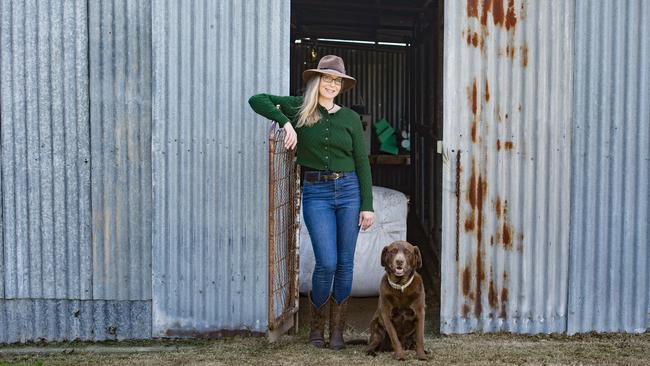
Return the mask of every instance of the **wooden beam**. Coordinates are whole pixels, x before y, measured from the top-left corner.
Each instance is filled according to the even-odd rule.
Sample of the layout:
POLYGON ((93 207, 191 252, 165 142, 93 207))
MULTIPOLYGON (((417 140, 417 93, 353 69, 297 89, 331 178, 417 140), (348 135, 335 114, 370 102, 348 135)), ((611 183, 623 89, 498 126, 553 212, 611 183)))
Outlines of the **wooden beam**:
POLYGON ((384 5, 360 4, 349 1, 344 3, 316 1, 310 0, 293 0, 292 5, 301 7, 302 8, 312 8, 332 10, 332 9, 341 10, 358 10, 370 12, 381 12, 385 11, 416 14, 427 11, 427 8, 404 5, 384 5))

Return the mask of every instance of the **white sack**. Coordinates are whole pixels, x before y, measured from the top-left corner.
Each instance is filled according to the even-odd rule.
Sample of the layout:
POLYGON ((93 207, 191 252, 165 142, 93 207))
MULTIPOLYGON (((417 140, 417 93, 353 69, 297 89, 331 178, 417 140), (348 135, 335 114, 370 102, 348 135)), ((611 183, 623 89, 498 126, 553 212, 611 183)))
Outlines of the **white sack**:
MULTIPOLYGON (((407 202, 406 196, 401 192, 383 187, 373 186, 373 204, 375 212, 375 224, 366 231, 360 231, 357 242, 354 261, 354 270, 351 296, 357 297, 378 296, 379 292, 379 284, 385 270, 380 263, 380 257, 383 247, 397 240, 406 240, 407 202)), ((299 291, 306 295, 311 289, 311 280, 315 262, 312 245, 304 221, 301 204, 300 220, 301 224, 300 231, 300 280, 299 291)))

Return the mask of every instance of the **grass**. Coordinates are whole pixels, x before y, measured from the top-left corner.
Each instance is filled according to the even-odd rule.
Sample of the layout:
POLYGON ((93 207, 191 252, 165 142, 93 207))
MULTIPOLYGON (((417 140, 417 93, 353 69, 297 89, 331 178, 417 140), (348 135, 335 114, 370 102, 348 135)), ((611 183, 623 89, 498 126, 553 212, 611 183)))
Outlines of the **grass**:
MULTIPOLYGON (((458 364, 462 365, 483 364, 605 364, 650 365, 650 334, 589 334, 570 337, 562 335, 542 335, 532 336, 505 334, 480 334, 445 336, 429 335, 425 338, 426 348, 429 352, 429 362, 417 362, 414 351, 408 351, 406 363, 394 361, 390 353, 383 353, 375 357, 366 356, 361 345, 352 345, 337 353, 327 349, 315 349, 307 344, 307 329, 303 327, 298 335, 285 335, 278 342, 270 344, 263 338, 244 338, 238 337, 216 340, 155 340, 116 342, 85 342, 15 345, 0 347, 0 365, 65 365, 69 364, 92 365, 177 365, 181 364, 216 365, 326 365, 356 364, 361 365, 421 364, 443 365, 458 364), (6 354, 8 348, 19 349, 26 347, 40 347, 44 350, 65 350, 52 353, 6 354), (113 353, 101 351, 116 347, 123 350, 129 347, 156 347, 152 352, 123 352, 113 353), (82 352, 84 347, 99 347, 100 351, 82 352)), ((348 334, 347 339, 362 339, 366 334, 348 334)))

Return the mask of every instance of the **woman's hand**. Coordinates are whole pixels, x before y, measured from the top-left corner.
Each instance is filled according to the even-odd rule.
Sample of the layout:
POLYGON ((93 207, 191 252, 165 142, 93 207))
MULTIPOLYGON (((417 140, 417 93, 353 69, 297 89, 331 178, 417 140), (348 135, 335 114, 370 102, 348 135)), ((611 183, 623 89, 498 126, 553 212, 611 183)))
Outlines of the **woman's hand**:
POLYGON ((375 217, 374 212, 370 211, 362 211, 360 212, 359 221, 359 226, 361 226, 361 229, 365 231, 366 230, 371 226, 374 224, 375 217))
POLYGON ((297 135, 294 129, 291 124, 292 123, 287 122, 283 127, 283 128, 285 132, 284 140, 284 144, 285 148, 290 150, 294 149, 297 144, 297 135))

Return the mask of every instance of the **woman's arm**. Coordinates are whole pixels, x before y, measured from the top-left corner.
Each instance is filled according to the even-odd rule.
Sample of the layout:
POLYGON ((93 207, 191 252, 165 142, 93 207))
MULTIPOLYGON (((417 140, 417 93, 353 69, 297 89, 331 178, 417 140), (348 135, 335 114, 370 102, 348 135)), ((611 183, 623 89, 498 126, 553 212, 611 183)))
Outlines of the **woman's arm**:
POLYGON ((277 122, 282 127, 293 119, 298 112, 303 100, 303 97, 286 96, 279 96, 268 94, 258 94, 249 98, 248 102, 252 109, 257 113, 267 118, 277 122), (280 109, 276 108, 279 104, 280 109))
POLYGON ((355 118, 352 136, 353 148, 353 155, 355 163, 355 169, 359 179, 360 188, 362 200, 361 207, 361 211, 373 211, 372 182, 371 173, 366 146, 363 135, 363 129, 358 114, 354 113, 355 118))

